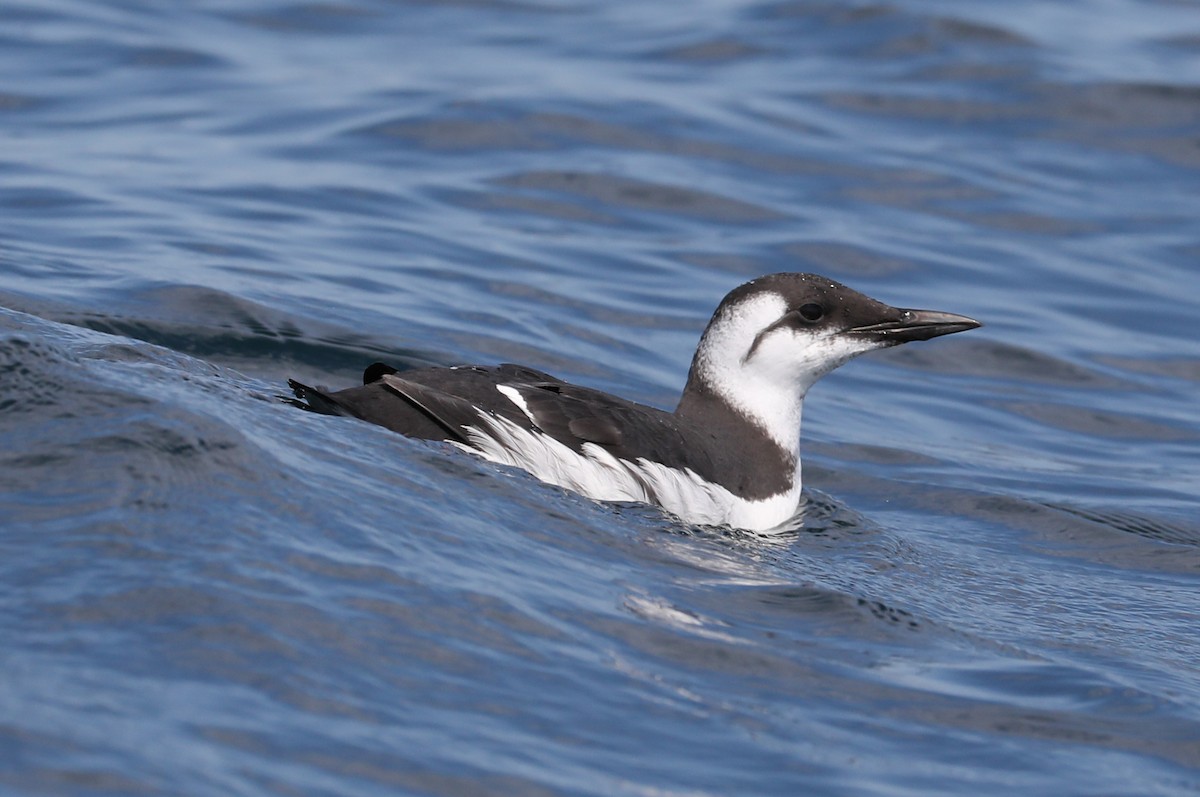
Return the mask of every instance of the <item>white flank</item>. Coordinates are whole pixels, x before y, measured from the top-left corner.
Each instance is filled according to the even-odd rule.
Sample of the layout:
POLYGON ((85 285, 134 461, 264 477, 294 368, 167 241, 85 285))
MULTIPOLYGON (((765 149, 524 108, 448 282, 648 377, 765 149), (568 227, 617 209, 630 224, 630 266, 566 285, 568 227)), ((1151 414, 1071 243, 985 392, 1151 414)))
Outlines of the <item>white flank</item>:
POLYGON ((601 501, 632 501, 658 504, 687 523, 710 525, 728 524, 732 527, 758 531, 770 531, 796 515, 801 495, 800 471, 797 467, 794 482, 786 492, 761 500, 746 500, 719 486, 706 481, 690 470, 677 470, 642 458, 633 462, 617 458, 601 447, 591 443, 584 444, 582 455, 540 431, 526 429, 504 418, 488 415, 485 428, 466 427, 472 446, 455 444, 490 461, 524 469, 539 479, 601 501))

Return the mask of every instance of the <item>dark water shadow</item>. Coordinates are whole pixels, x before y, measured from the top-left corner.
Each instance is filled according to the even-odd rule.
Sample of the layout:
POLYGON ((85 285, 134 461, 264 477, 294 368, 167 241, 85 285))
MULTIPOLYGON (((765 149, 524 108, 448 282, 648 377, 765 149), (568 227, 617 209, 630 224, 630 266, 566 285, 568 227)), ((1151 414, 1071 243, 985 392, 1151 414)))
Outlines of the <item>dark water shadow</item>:
POLYGON ((447 355, 414 348, 396 347, 329 324, 289 314, 221 291, 187 285, 156 288, 125 296, 120 309, 105 313, 84 311, 71 306, 0 293, 0 305, 54 321, 151 344, 263 378, 280 380, 292 378, 357 382, 365 365, 378 360, 396 363, 400 368, 452 363, 447 355))

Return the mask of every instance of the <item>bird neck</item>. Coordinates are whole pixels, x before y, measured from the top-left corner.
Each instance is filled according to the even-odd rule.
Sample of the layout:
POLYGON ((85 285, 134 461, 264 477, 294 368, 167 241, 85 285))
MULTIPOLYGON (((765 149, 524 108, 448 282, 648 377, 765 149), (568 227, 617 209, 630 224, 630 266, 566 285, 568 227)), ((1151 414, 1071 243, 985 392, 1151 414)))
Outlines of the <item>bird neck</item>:
POLYGON ((804 395, 798 392, 781 391, 770 386, 742 383, 735 386, 715 384, 693 367, 674 415, 703 428, 723 428, 744 439, 757 433, 780 450, 786 460, 794 464, 799 464, 799 446, 804 395))

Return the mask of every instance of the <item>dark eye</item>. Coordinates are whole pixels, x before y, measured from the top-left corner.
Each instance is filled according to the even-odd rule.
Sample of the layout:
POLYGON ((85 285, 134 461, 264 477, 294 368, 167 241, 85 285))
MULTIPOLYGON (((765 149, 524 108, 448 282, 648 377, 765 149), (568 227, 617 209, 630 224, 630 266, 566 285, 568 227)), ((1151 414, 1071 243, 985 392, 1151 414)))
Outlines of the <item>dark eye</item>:
POLYGON ((819 321, 824 316, 824 308, 820 305, 816 303, 806 303, 799 308, 798 312, 804 320, 811 322, 819 321))

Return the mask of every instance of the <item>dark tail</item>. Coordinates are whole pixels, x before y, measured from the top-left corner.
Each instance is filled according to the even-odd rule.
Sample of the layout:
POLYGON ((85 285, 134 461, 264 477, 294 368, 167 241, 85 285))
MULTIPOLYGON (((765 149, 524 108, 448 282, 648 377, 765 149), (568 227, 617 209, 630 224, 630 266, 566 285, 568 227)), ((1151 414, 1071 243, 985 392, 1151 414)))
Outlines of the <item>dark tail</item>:
POLYGON ((354 415, 320 389, 309 386, 289 378, 288 383, 296 398, 282 397, 284 401, 302 409, 326 415, 354 415))

